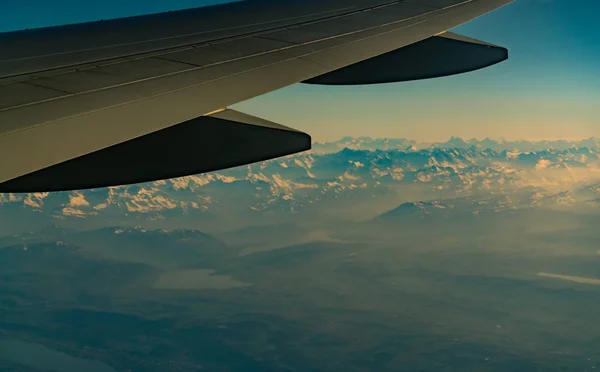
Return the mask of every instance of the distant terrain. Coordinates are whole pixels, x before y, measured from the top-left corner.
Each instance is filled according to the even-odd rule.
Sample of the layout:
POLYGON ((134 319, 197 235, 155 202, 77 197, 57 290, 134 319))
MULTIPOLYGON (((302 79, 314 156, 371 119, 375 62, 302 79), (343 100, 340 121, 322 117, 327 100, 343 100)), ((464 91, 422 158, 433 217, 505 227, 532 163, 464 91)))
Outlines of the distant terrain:
POLYGON ((128 186, 58 193, 16 194, 0 194, 0 215, 10 215, 2 229, 7 232, 21 232, 43 227, 49 224, 81 229, 114 225, 139 226, 150 228, 201 228, 208 232, 239 229, 250 225, 280 223, 330 223, 334 220, 357 221, 371 219, 404 203, 462 204, 465 198, 477 199, 479 203, 496 203, 498 208, 523 208, 527 207, 572 208, 582 212, 596 213, 600 207, 600 140, 592 138, 574 143, 564 141, 548 142, 499 142, 486 139, 479 141, 454 138, 438 147, 406 140, 356 139, 343 138, 336 146, 336 152, 319 152, 322 147, 331 148, 332 144, 316 144, 311 152, 214 173, 128 186))
POLYGON ((600 141, 593 138, 577 142, 518 142, 452 139, 446 143, 422 144, 402 139, 345 138, 335 143, 315 144, 312 152, 220 172, 131 186, 48 194, 0 194, 0 370, 13 371, 174 371, 588 371, 599 368, 600 347, 600 141))

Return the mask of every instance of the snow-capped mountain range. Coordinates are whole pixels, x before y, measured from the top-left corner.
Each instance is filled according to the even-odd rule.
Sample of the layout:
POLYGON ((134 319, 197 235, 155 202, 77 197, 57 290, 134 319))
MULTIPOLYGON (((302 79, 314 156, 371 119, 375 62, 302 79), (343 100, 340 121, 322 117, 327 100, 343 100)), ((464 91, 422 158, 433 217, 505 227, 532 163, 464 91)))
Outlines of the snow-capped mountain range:
POLYGON ((345 137, 337 141, 321 143, 317 142, 313 144, 313 153, 323 153, 336 152, 346 148, 352 149, 385 150, 390 150, 397 149, 401 150, 412 149, 417 150, 421 149, 442 148, 467 148, 472 147, 480 149, 490 149, 499 151, 508 150, 514 150, 522 152, 548 150, 546 149, 565 150, 572 148, 596 148, 600 147, 600 138, 591 137, 577 141, 557 140, 528 141, 522 140, 509 141, 504 139, 496 140, 485 138, 481 140, 473 138, 467 140, 457 137, 453 137, 445 142, 432 142, 420 143, 416 141, 402 138, 395 139, 391 138, 349 137, 345 137))
POLYGON ((344 138, 337 143, 315 144, 314 151, 219 172, 136 185, 58 193, 14 194, 0 194, 0 215, 3 219, 25 212, 45 215, 55 219, 79 219, 89 217, 135 216, 139 218, 158 219, 177 216, 254 218, 263 215, 299 214, 318 211, 326 207, 361 205, 383 200, 391 208, 403 203, 411 210, 451 205, 453 200, 467 197, 494 201, 493 208, 544 207, 580 207, 600 210, 600 140, 592 138, 575 143, 562 142, 510 142, 485 139, 480 141, 454 138, 444 144, 422 144, 402 139, 344 138))

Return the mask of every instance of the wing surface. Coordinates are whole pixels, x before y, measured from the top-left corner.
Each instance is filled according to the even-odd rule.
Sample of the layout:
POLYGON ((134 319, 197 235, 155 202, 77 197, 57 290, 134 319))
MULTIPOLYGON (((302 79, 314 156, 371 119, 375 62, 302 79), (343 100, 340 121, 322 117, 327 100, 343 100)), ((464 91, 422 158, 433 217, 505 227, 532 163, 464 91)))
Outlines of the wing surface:
POLYGON ((411 0, 395 1, 373 0, 287 1, 249 1, 147 16, 0 34, 0 186, 4 182, 215 112, 231 105, 295 83, 305 81, 429 38, 507 4, 513 0, 411 0))

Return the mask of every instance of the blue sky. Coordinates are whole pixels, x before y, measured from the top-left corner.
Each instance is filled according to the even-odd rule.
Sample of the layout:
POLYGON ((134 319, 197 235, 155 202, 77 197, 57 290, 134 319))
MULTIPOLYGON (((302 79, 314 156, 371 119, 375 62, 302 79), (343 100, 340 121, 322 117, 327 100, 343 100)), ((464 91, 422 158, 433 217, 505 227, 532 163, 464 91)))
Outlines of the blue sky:
MULTIPOLYGON (((332 140, 345 136, 404 137, 426 141, 443 140, 451 136, 519 139, 574 138, 600 135, 600 31, 595 24, 600 11, 600 2, 589 0, 519 0, 505 7, 453 30, 458 33, 504 46, 509 49, 509 60, 493 67, 463 75, 406 83, 351 87, 323 87, 298 84, 236 105, 237 109, 309 132, 316 141, 332 140)), ((124 0, 85 1, 76 0, 0 0, 3 10, 0 14, 0 31, 4 31, 127 16, 207 5, 224 1, 190 0, 152 1, 124 0)))

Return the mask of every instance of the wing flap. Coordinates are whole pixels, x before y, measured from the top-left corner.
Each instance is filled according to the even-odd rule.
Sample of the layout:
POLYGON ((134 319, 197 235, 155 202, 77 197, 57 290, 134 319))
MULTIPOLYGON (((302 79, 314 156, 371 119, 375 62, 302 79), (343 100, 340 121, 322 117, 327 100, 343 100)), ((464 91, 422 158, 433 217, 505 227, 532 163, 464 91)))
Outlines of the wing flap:
POLYGON ((120 185, 172 178, 213 171, 270 159, 307 150, 311 148, 311 140, 309 135, 284 126, 232 110, 225 110, 208 116, 204 116, 113 146, 34 172, 0 184, 0 192, 46 192, 93 188, 120 185))
POLYGON ((422 41, 331 72, 308 80, 304 82, 308 84, 331 85, 345 85, 376 84, 424 79, 446 76, 468 72, 483 68, 503 61, 508 58, 508 49, 452 33, 445 33, 441 35, 431 37, 422 41))

